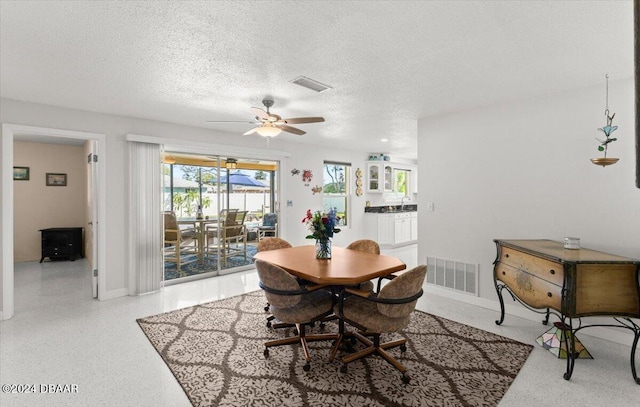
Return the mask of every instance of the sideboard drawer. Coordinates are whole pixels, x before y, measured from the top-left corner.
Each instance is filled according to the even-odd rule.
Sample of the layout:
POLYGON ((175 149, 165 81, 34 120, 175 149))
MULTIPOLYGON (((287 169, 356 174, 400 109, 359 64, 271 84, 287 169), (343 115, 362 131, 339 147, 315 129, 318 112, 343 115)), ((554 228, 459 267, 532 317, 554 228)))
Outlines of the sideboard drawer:
POLYGON ((502 247, 500 261, 503 263, 537 276, 545 280, 560 286, 563 286, 564 274, 562 264, 554 262, 506 247, 502 247))
POLYGON ((640 295, 637 284, 637 267, 633 264, 612 265, 608 264, 581 264, 577 266, 576 273, 575 315, 582 315, 615 314, 635 316, 640 315, 640 295))
POLYGON ((562 298, 562 287, 539 278, 534 275, 504 263, 500 262, 496 266, 496 278, 504 282, 515 295, 526 304, 534 308, 549 308, 561 310, 562 298))

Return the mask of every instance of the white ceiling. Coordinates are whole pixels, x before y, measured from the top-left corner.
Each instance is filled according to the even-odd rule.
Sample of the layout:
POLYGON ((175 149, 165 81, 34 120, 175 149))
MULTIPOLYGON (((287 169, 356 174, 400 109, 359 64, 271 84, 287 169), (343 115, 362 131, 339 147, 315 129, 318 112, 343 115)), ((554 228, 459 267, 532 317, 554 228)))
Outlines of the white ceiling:
POLYGON ((418 118, 575 88, 602 84, 607 72, 612 80, 631 78, 633 74, 633 1, 454 1, 218 1, 214 2, 96 1, 0 1, 0 93, 2 97, 228 131, 239 135, 252 127, 249 123, 207 124, 206 120, 252 120, 250 106, 259 106, 266 95, 276 99, 272 111, 284 117, 325 116, 325 123, 295 125, 308 132, 304 137, 282 133, 282 139, 339 146, 370 152, 387 152, 399 157, 416 158, 418 118), (289 82, 302 74, 334 87, 319 94, 289 82))

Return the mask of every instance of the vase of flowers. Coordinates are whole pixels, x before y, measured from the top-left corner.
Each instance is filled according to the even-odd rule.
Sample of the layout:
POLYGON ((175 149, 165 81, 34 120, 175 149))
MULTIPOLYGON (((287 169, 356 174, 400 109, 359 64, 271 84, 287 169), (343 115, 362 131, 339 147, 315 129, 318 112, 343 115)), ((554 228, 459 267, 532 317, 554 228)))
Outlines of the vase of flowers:
POLYGON ((302 223, 305 223, 310 232, 311 233, 305 237, 308 239, 316 239, 316 258, 321 259, 331 259, 331 239, 335 233, 339 233, 340 229, 336 227, 338 223, 339 219, 336 208, 332 208, 326 213, 319 211, 312 213, 310 209, 307 211, 306 216, 302 219, 302 223))

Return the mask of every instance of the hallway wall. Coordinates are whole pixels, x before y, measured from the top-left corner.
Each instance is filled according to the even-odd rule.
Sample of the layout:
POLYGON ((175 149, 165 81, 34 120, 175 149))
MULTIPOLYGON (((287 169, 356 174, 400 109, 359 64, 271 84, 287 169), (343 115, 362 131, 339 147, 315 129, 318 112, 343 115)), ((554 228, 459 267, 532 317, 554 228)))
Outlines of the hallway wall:
POLYGON ((86 183, 86 162, 83 146, 76 146, 15 141, 14 146, 14 166, 30 167, 30 180, 14 181, 14 262, 39 261, 41 257, 41 240, 40 229, 56 227, 81 227, 86 229, 85 215, 87 202, 86 183), (45 181, 46 173, 67 173, 67 186, 47 186, 45 181))

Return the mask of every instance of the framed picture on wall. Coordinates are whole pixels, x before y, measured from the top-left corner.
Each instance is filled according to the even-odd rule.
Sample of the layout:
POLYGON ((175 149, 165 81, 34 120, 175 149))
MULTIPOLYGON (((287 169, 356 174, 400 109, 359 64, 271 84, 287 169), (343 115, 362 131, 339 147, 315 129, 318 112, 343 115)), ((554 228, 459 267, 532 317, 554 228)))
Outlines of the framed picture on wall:
POLYGON ((13 180, 29 180, 29 167, 13 167, 13 180))
POLYGON ((67 174, 63 173, 46 173, 46 186, 67 186, 67 174))

